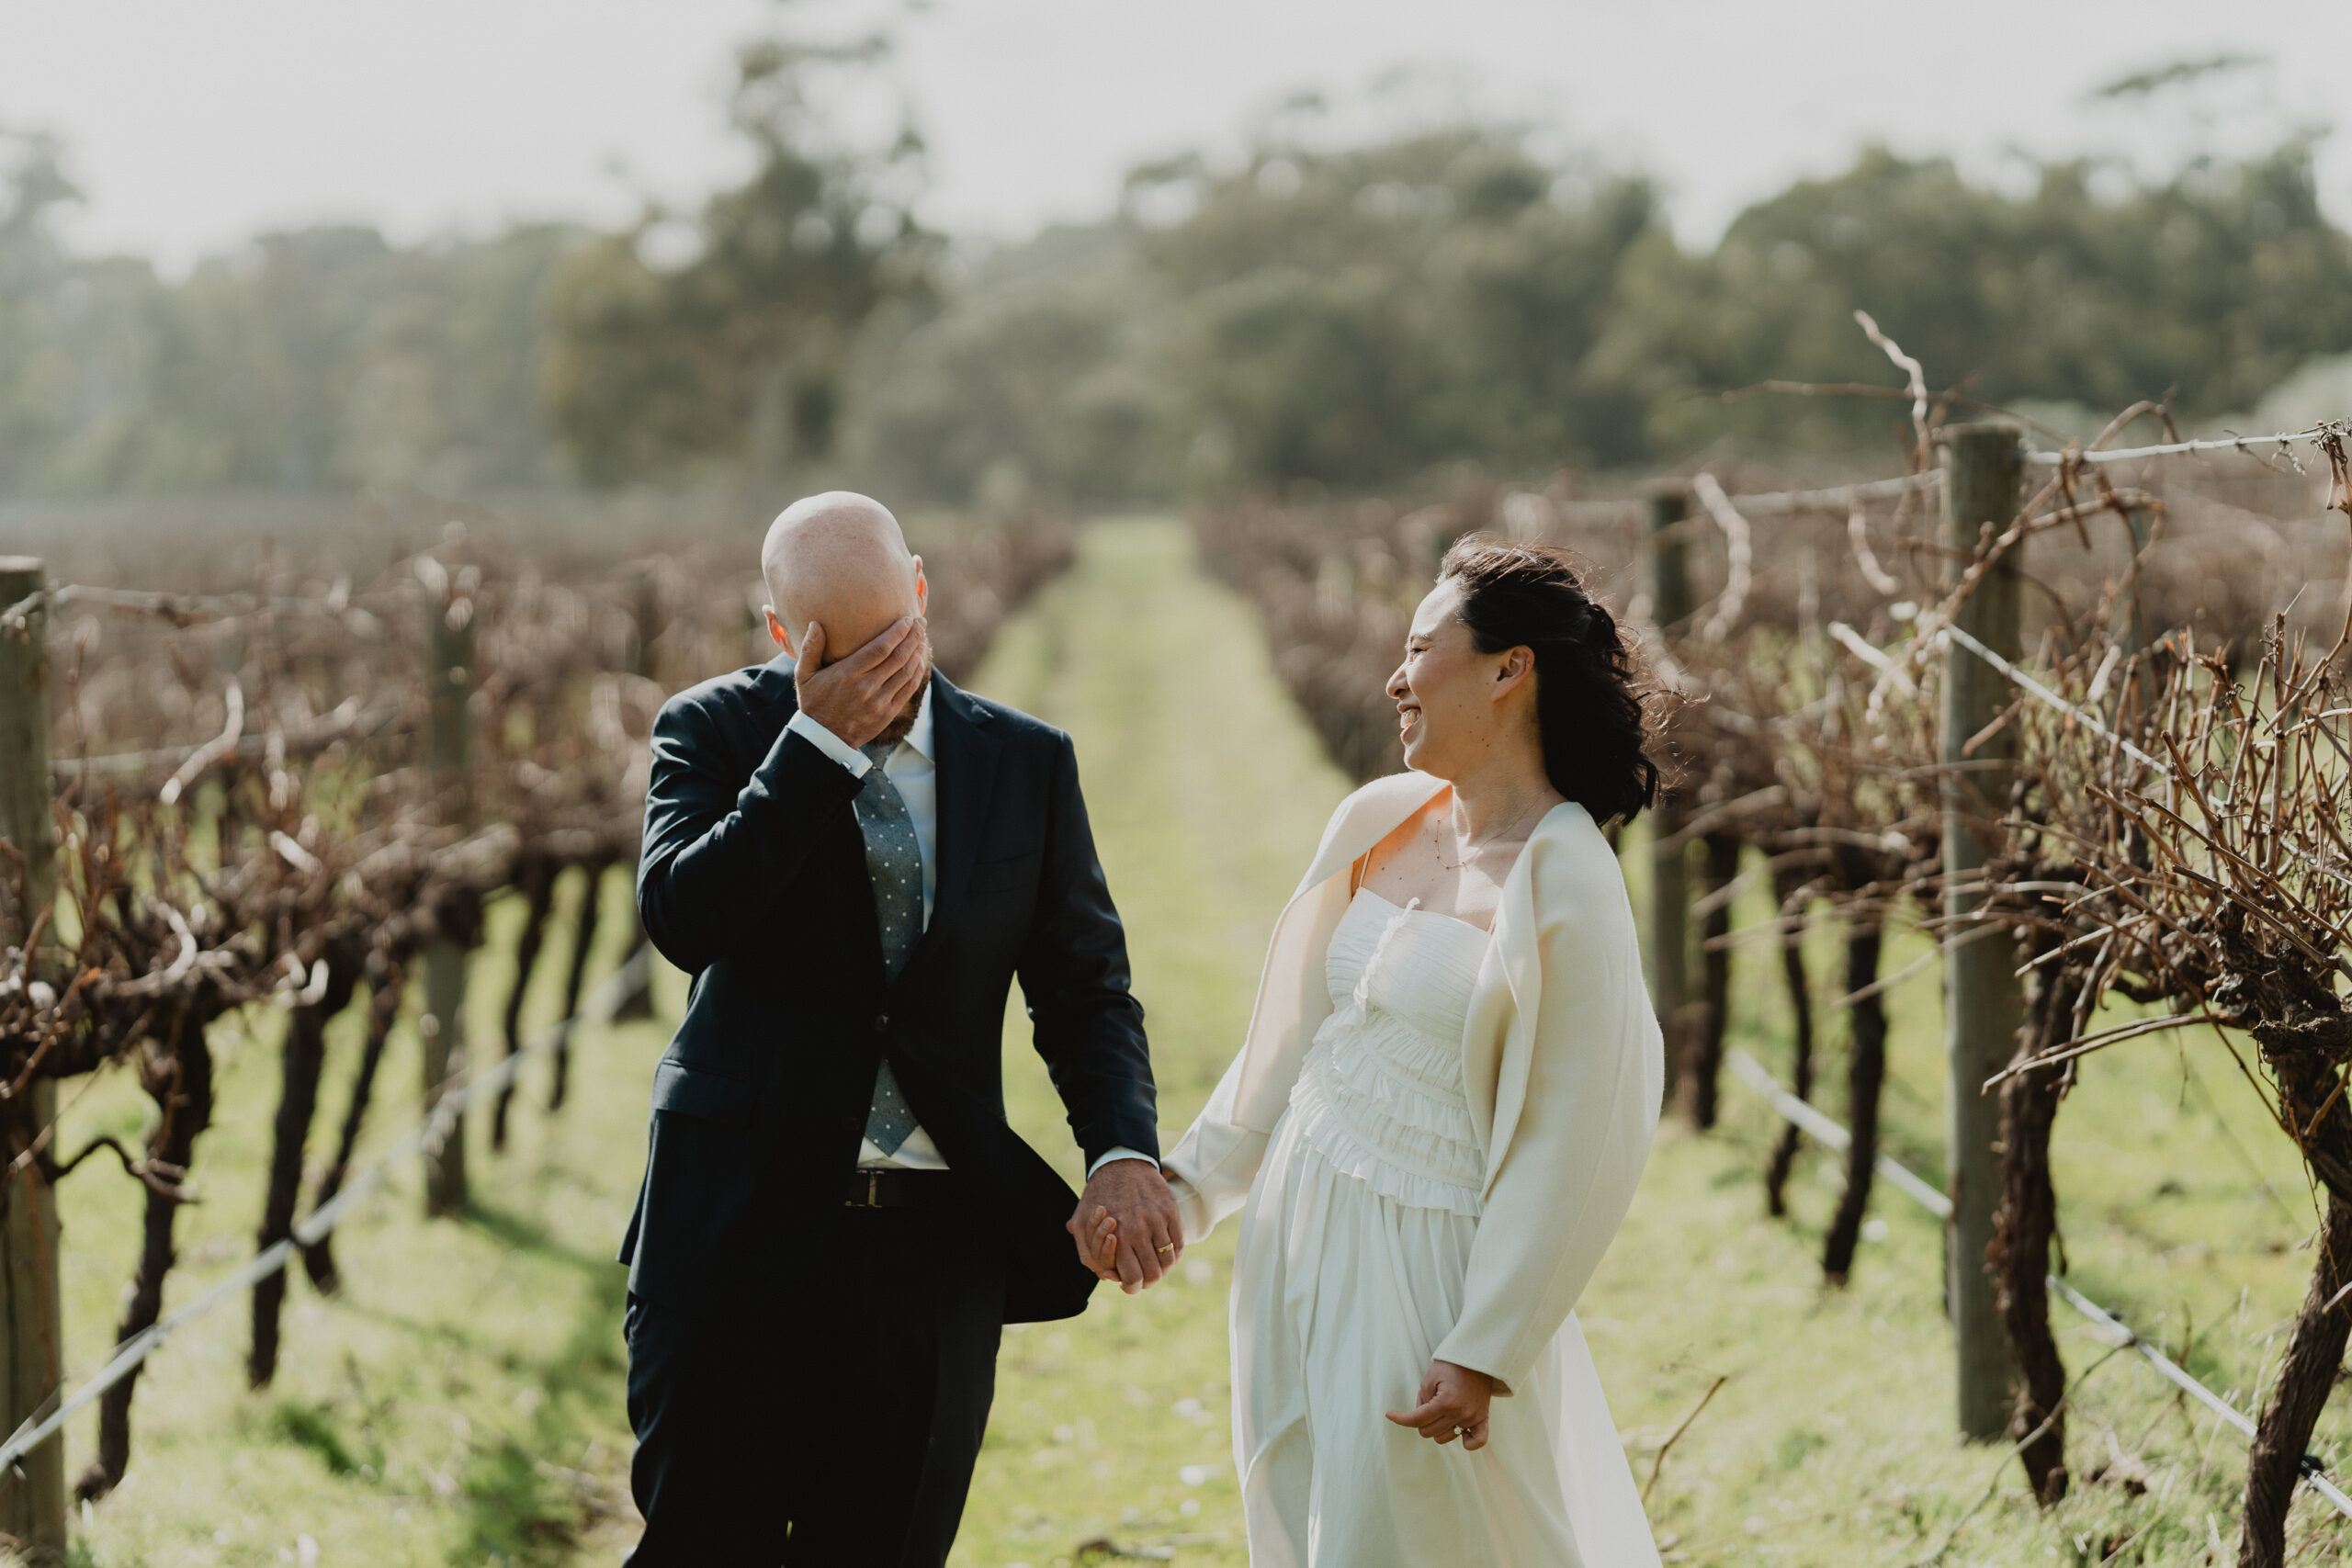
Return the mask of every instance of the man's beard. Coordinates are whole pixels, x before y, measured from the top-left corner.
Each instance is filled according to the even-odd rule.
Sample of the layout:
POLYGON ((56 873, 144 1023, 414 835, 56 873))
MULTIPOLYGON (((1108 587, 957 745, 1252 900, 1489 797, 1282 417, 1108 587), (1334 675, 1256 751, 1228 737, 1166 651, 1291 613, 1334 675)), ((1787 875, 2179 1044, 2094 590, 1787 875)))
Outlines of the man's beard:
POLYGON ((930 658, 926 652, 922 678, 899 713, 876 736, 876 743, 893 746, 902 740, 911 732, 926 698, 931 682, 932 668, 930 658))

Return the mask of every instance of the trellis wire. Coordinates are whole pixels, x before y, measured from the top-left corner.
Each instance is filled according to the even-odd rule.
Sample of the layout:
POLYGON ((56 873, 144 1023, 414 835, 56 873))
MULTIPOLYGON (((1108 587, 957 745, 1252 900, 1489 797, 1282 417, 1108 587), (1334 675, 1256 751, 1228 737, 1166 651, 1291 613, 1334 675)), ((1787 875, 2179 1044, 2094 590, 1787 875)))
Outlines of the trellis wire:
MULTIPOLYGON (((2054 1275, 2049 1275, 2045 1283, 2096 1326, 2122 1337, 2121 1343, 2137 1351, 2157 1372, 2251 1440, 2256 1425, 2114 1315, 2054 1275)), ((1758 1061, 1742 1048, 1733 1047, 1725 1058, 1736 1076, 1780 1114, 1827 1146, 1842 1151, 1851 1145, 1849 1131, 1815 1108, 1787 1091, 1758 1061)), ((1875 1161, 1875 1169, 1939 1220, 1949 1220, 1952 1207, 1949 1197, 1883 1153, 1875 1161)), ((2302 1479, 2345 1517, 2352 1519, 2352 1498, 2328 1480, 2317 1457, 2306 1454, 2301 1463, 2302 1479)))
POLYGON ((34 609, 61 607, 78 603, 130 613, 148 615, 181 625, 237 619, 266 611, 288 615, 342 615, 353 607, 347 603, 277 595, 195 595, 110 588, 84 584, 62 584, 37 591, 0 611, 0 631, 21 630, 34 609))
MULTIPOLYGON (((274 741, 294 750, 343 739, 367 739, 381 732, 404 713, 403 705, 392 703, 362 712, 348 703, 322 716, 305 730, 293 733, 247 732, 239 736, 232 749, 240 758, 264 756, 274 741)), ((163 769, 175 769, 213 742, 209 741, 150 750, 107 753, 87 757, 53 757, 50 762, 52 782, 74 779, 133 777, 163 769)))
POLYGON ((335 1228, 361 1199, 372 1193, 396 1162, 437 1147, 474 1097, 495 1093, 513 1080, 528 1060, 553 1048, 579 1021, 608 1022, 624 1000, 650 980, 650 951, 641 947, 594 990, 578 1013, 541 1030, 518 1050, 481 1073, 446 1089, 425 1119, 355 1177, 330 1201, 297 1224, 291 1235, 261 1252, 248 1263, 120 1347, 107 1364, 44 1417, 22 1427, 0 1447, 0 1472, 9 1469, 155 1352, 175 1331, 288 1266, 300 1249, 313 1244, 335 1228))
MULTIPOLYGON (((1790 1093, 1746 1049, 1735 1046, 1727 1053, 1726 1065, 1754 1090, 1768 1100, 1781 1115, 1830 1148, 1844 1152, 1851 1144, 1849 1131, 1809 1103, 1790 1093)), ((1948 1197, 1886 1154, 1880 1153, 1873 1163, 1876 1171, 1939 1219, 1949 1219, 1952 1209, 1948 1197)))
POLYGON ((2098 716, 2069 703, 1959 626, 1948 625, 1938 629, 1939 641, 1958 642, 2015 684, 2050 706, 2064 714, 2120 748, 2136 761, 2169 777, 2170 770, 2165 763, 2114 732, 2098 716))
POLYGON ((1875 480, 1815 490, 1752 493, 1727 497, 1745 513, 1755 515, 1818 509, 1834 510, 1872 501, 1897 499, 1906 493, 1936 488, 1942 483, 1941 470, 1930 468, 1918 473, 1875 480))
POLYGON ((2324 422, 2302 431, 2262 435, 2200 439, 2138 447, 2092 451, 2029 451, 2026 460, 2042 466, 2055 466, 2068 462, 2097 464, 2211 451, 2237 451, 2249 456, 2258 456, 2256 447, 2275 446, 2282 453, 2295 442, 2320 443, 2333 434, 2343 434, 2344 426, 2324 422))

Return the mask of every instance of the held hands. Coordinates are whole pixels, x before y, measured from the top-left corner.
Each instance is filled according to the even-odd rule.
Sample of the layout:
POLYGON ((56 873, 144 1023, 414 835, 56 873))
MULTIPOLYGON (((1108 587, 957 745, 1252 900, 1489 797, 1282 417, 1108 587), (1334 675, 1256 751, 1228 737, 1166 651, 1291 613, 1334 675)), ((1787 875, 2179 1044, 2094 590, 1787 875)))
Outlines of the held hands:
POLYGON ((810 621, 797 649, 795 678, 799 708, 850 747, 861 747, 873 740, 904 710, 927 675, 927 629, 922 616, 903 616, 857 649, 829 664, 823 661, 827 636, 821 623, 810 621))
POLYGON ((1148 1160, 1122 1157, 1103 1165, 1088 1181, 1083 1194, 1066 1228, 1074 1237, 1081 1261, 1102 1280, 1117 1283, 1131 1295, 1158 1281, 1181 1258, 1184 1243, 1176 1201, 1159 1170, 1148 1160))
POLYGON ((1409 1411, 1386 1413, 1387 1420, 1417 1429, 1419 1435, 1443 1444, 1460 1435, 1465 1450, 1483 1450, 1488 1439, 1488 1417, 1494 1381, 1489 1375, 1441 1359, 1433 1361, 1419 1388, 1417 1405, 1409 1411))

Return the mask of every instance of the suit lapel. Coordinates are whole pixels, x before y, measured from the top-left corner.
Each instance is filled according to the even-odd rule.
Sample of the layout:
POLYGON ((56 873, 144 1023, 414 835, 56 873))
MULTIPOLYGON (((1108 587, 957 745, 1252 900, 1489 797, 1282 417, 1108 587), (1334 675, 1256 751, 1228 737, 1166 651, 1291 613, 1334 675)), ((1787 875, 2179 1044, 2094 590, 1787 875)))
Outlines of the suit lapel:
POLYGON ((992 732, 993 716, 944 677, 934 673, 932 695, 933 739, 937 773, 938 858, 933 914, 918 951, 932 944, 933 935, 956 918, 964 897, 988 813, 1001 742, 992 732))

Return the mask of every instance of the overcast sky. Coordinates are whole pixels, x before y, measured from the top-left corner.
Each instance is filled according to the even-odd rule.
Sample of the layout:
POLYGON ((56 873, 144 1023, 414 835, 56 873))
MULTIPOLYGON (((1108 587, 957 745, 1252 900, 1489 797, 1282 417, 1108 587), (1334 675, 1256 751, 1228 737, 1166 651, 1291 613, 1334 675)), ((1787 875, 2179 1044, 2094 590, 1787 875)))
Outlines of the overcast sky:
MULTIPOLYGON (((826 28, 888 20, 901 41, 894 77, 933 147, 927 216, 957 233, 1006 236, 1106 209, 1131 164, 1194 147, 1233 150, 1290 94, 1318 89, 1364 118, 1464 105, 1552 125, 1613 160, 1656 172, 1686 238, 1707 240, 1743 205, 1804 173, 1832 173, 1872 138, 1910 152, 1950 152, 1987 177, 2018 177, 2018 154, 2099 151, 2163 164, 2199 145, 2237 152, 2352 116, 2352 4, 2343 0, 1980 0, 1968 9, 1844 0, 1193 0, 1147 6, 1128 0, 802 0, 794 14, 826 28), (2128 106, 2095 100, 2091 89, 2135 70, 2228 52, 2263 59, 2215 85, 2128 106)), ((174 269, 264 228, 351 218, 410 239, 531 215, 620 220, 648 194, 684 202, 741 169, 720 117, 730 47, 775 14, 761 0, 0 0, 0 126, 58 132, 88 202, 70 231, 80 245, 153 254, 174 269)), ((2352 223, 2352 124, 2322 145, 2323 199, 2352 223)))

